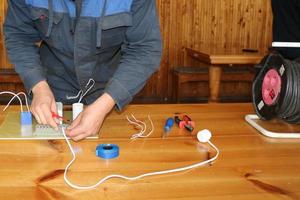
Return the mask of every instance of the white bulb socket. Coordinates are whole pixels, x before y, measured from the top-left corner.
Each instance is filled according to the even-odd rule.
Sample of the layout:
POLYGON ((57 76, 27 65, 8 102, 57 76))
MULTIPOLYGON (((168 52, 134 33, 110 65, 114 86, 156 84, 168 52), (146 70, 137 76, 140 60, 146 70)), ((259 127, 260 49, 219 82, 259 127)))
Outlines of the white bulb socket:
POLYGON ((73 122, 83 110, 83 104, 81 103, 76 103, 72 104, 72 116, 73 122))
MULTIPOLYGON (((63 106, 62 102, 56 102, 57 114, 62 117, 63 117, 63 106)), ((63 122, 63 120, 61 119, 59 119, 59 124, 62 124, 63 122)))
POLYGON ((200 142, 205 143, 209 141, 212 136, 211 132, 207 129, 206 129, 199 131, 197 134, 197 138, 200 142))

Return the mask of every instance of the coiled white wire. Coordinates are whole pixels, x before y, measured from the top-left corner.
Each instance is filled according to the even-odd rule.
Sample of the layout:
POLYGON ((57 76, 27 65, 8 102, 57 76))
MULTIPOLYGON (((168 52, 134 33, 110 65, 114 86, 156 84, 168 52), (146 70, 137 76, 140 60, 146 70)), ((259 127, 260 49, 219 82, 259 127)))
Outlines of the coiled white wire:
POLYGON ((152 121, 150 115, 148 115, 148 118, 151 124, 151 131, 146 135, 144 135, 145 131, 147 130, 147 126, 146 123, 140 120, 136 119, 134 115, 132 113, 131 116, 133 119, 132 121, 127 115, 126 117, 129 123, 134 125, 140 128, 141 129, 140 132, 137 133, 132 135, 130 139, 144 138, 148 137, 152 134, 154 130, 154 126, 152 121))
POLYGON ((73 163, 76 159, 76 155, 65 133, 65 129, 63 128, 62 127, 62 132, 65 139, 67 143, 72 155, 72 159, 67 165, 64 172, 64 179, 67 184, 71 187, 75 189, 84 190, 92 189, 97 187, 107 180, 113 178, 119 178, 127 180, 136 180, 144 177, 158 175, 183 171, 205 165, 212 162, 216 160, 219 155, 219 150, 214 144, 209 141, 208 142, 211 146, 216 152, 216 155, 208 160, 204 161, 184 167, 167 170, 159 171, 155 172, 151 172, 132 177, 116 174, 109 175, 99 180, 96 184, 88 186, 82 186, 73 184, 68 178, 67 175, 68 170, 73 163))
POLYGON ((18 94, 8 91, 2 91, 4 92, 0 92, 0 96, 2 94, 10 94, 14 96, 10 99, 10 100, 6 106, 3 110, 4 111, 9 107, 12 101, 16 98, 18 99, 20 104, 21 110, 22 113, 23 111, 23 106, 21 98, 20 99, 19 95, 23 95, 24 96, 27 109, 27 111, 30 111, 27 98, 26 94, 23 92, 16 93, 18 94))

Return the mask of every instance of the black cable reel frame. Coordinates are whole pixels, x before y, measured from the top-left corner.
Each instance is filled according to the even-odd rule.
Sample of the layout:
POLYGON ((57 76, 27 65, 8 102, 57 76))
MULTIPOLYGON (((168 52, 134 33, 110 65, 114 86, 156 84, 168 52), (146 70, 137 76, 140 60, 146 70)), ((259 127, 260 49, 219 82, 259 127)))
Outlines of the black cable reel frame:
POLYGON ((285 96, 287 91, 287 68, 284 59, 281 55, 272 53, 265 57, 260 65, 262 65, 261 70, 257 74, 253 82, 252 89, 252 94, 253 104, 256 112, 259 117, 264 120, 269 120, 277 117, 277 113, 280 109, 285 96), (271 83, 272 76, 277 77, 277 88, 269 88, 265 86, 267 82, 271 83))

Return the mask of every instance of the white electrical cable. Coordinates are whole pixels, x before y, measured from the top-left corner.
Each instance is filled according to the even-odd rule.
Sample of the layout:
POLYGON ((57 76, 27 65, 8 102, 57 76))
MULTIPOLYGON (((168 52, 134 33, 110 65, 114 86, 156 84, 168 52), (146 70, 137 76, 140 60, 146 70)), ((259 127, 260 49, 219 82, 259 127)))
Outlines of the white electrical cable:
POLYGON ((4 111, 8 108, 13 100, 20 95, 23 95, 25 99, 25 103, 27 108, 28 113, 30 111, 28 101, 27 96, 24 92, 20 92, 16 94, 15 93, 14 97, 11 98, 11 99, 3 110, 4 111))
POLYGON ((141 131, 131 136, 131 139, 141 138, 145 138, 150 136, 153 132, 154 130, 154 126, 152 121, 150 115, 148 115, 148 118, 151 124, 152 128, 150 132, 146 135, 143 135, 147 129, 147 124, 142 121, 138 120, 134 117, 135 116, 131 114, 131 115, 134 120, 135 121, 130 120, 127 115, 126 117, 129 122, 130 123, 134 125, 139 126, 141 129, 141 131))
POLYGON ((67 184, 71 187, 75 189, 84 190, 92 189, 97 187, 107 180, 113 178, 119 178, 127 180, 136 180, 144 177, 156 175, 160 175, 170 173, 178 172, 187 170, 205 165, 212 162, 216 160, 219 155, 219 150, 214 144, 209 141, 208 142, 211 146, 216 152, 216 155, 208 160, 204 161, 194 164, 184 167, 167 170, 159 171, 155 172, 151 172, 132 177, 116 174, 109 175, 105 177, 100 180, 95 184, 90 186, 82 186, 76 185, 72 183, 68 180, 67 173, 69 168, 73 163, 76 159, 76 155, 65 133, 65 129, 63 128, 62 127, 62 132, 65 139, 72 154, 72 159, 67 165, 64 172, 64 179, 67 184))
POLYGON ((93 79, 89 79, 88 83, 86 84, 85 88, 87 88, 90 84, 92 81, 92 85, 87 89, 85 93, 84 94, 82 90, 81 90, 78 92, 76 96, 69 96, 67 95, 66 97, 68 100, 75 99, 79 98, 78 103, 80 103, 85 95, 94 87, 95 83, 95 82, 93 79))
POLYGON ((146 132, 147 127, 146 123, 145 123, 141 121, 136 119, 132 113, 131 115, 134 120, 135 121, 129 120, 128 116, 127 119, 131 124, 140 126, 141 128, 142 126, 142 130, 138 133, 135 134, 131 136, 131 139, 135 139, 139 137, 144 134, 145 130, 146 132))
POLYGON ((146 129, 145 124, 143 126, 140 124, 136 122, 131 120, 132 119, 128 119, 130 118, 126 115, 126 117, 129 123, 134 125, 140 128, 141 129, 140 132, 137 133, 132 135, 131 138, 131 139, 135 139, 138 135, 140 135, 144 133, 146 129))
POLYGON ((82 90, 80 90, 76 96, 70 96, 66 95, 66 98, 69 100, 73 99, 77 99, 82 93, 82 90))
POLYGON ((138 137, 142 138, 146 138, 150 136, 154 131, 154 126, 152 121, 150 117, 150 115, 148 115, 148 118, 151 124, 152 129, 151 130, 147 135, 141 135, 138 137))
POLYGON ((79 99, 78 103, 80 103, 85 95, 94 87, 95 81, 93 79, 89 79, 89 80, 85 87, 87 88, 92 81, 92 85, 87 89, 85 93, 83 93, 79 99))
MULTIPOLYGON (((23 111, 23 105, 21 100, 19 96, 12 92, 8 91, 2 91, 4 92, 0 92, 0 95, 5 94, 10 94, 14 96, 13 98, 17 97, 20 103, 21 111, 22 113, 23 111)), ((4 109, 3 110, 4 112, 4 109)))

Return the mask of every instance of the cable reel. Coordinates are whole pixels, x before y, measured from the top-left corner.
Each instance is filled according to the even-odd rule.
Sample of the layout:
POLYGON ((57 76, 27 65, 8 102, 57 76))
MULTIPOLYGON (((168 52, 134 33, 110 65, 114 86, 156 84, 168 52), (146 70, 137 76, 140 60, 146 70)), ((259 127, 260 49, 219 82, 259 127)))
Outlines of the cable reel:
POLYGON ((265 58, 261 64, 262 68, 256 76, 253 83, 252 88, 252 92, 253 104, 256 112, 259 117, 264 120, 269 120, 275 118, 279 118, 289 123, 300 123, 300 63, 283 58, 280 54, 275 53, 271 53, 265 58))

